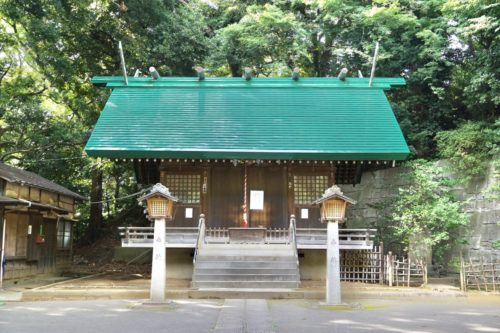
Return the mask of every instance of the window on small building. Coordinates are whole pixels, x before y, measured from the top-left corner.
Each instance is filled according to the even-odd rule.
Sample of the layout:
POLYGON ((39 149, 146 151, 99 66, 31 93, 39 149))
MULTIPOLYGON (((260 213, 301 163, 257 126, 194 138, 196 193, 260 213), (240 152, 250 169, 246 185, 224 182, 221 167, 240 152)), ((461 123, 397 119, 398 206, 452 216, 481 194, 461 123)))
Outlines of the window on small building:
POLYGON ((164 178, 165 187, 167 186, 173 195, 177 197, 183 204, 196 204, 200 203, 201 175, 199 174, 166 174, 164 178))
POLYGON ((57 227, 57 247, 61 249, 69 249, 71 246, 71 231, 72 225, 71 221, 59 220, 57 227))
POLYGON ((320 197, 328 187, 328 182, 329 180, 327 175, 293 175, 294 189, 294 203, 298 205, 311 205, 311 203, 320 197))

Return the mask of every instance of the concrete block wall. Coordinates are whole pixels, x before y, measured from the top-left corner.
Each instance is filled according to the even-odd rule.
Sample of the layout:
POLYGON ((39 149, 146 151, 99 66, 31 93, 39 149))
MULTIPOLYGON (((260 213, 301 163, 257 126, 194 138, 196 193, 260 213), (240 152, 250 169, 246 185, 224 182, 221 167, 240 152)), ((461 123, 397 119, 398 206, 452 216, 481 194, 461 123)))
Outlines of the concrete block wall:
MULTIPOLYGON (((465 208, 470 215, 470 224, 468 228, 464 228, 463 235, 466 239, 468 244, 455 249, 450 257, 457 256, 460 251, 473 258, 483 257, 489 260, 500 260, 500 248, 495 248, 496 241, 500 240, 500 193, 492 191, 493 186, 500 181, 499 171, 494 168, 493 162, 490 162, 483 175, 473 180, 466 186, 457 186, 452 190, 456 197, 466 203, 465 208)), ((397 167, 371 172, 365 172, 362 176, 361 183, 355 186, 349 185, 342 185, 343 193, 359 202, 348 208, 346 228, 364 228, 373 227, 387 220, 383 217, 391 212, 377 207, 397 198, 400 188, 408 184, 407 170, 401 167, 397 167)), ((447 161, 441 161, 440 165, 445 165, 447 161)), ((450 177, 454 178, 454 174, 446 174, 450 177)))

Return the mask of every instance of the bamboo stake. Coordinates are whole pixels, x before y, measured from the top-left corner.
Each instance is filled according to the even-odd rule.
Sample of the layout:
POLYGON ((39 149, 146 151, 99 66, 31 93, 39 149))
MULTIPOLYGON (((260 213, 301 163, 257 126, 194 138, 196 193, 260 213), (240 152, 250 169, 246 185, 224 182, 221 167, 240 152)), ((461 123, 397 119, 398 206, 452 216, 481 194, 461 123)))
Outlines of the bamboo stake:
POLYGON ((465 273, 465 268, 463 256, 462 252, 460 252, 460 285, 461 291, 466 292, 466 288, 465 273))
POLYGON ((408 260, 408 271, 407 276, 408 280, 407 282, 407 286, 410 287, 410 283, 411 271, 411 262, 409 257, 408 260))
POLYGON ((493 260, 493 258, 491 258, 491 263, 492 275, 493 291, 494 292, 496 292, 496 281, 495 266, 493 260))
POLYGON ((483 256, 481 256, 481 259, 480 264, 482 277, 485 285, 485 291, 488 292, 488 283, 485 271, 484 270, 484 263, 483 256))

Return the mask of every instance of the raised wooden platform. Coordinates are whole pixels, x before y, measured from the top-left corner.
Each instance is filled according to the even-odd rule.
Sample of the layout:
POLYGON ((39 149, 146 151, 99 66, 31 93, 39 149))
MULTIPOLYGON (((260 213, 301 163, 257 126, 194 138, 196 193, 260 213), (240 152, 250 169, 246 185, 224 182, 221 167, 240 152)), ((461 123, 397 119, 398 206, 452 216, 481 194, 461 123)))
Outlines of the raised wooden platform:
MULTIPOLYGON (((292 241, 289 229, 240 228, 207 228, 204 237, 205 242, 211 244, 249 243, 268 244, 288 244, 292 241)), ((373 249, 373 239, 376 229, 339 229, 339 236, 340 249, 373 249)), ((166 248, 195 248, 198 237, 198 228, 194 227, 187 227, 183 228, 175 227, 166 227, 166 248)), ((295 236, 296 238, 297 249, 326 249, 326 243, 327 237, 326 228, 297 228, 295 236)), ((152 247, 153 243, 153 227, 121 227, 122 247, 152 247)))

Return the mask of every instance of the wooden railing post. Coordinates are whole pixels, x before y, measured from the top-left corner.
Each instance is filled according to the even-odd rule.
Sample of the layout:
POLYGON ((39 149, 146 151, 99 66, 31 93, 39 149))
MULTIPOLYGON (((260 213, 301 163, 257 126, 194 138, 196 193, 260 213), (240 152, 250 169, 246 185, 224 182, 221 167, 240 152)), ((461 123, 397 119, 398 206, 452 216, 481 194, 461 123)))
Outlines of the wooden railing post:
POLYGON ((380 242, 379 250, 378 254, 379 268, 379 284, 383 284, 384 282, 384 274, 383 274, 385 266, 385 263, 383 259, 384 257, 384 251, 383 242, 380 242))
POLYGON ((196 259, 200 248, 202 244, 205 240, 205 216, 204 214, 200 214, 198 229, 198 234, 197 241, 195 246, 195 250, 193 258, 193 265, 196 261, 196 259))
POLYGON ((289 236, 290 242, 293 244, 291 245, 295 248, 294 249, 295 258, 298 266, 299 263, 298 254, 298 250, 296 236, 296 219, 294 214, 293 213, 290 217, 289 236))

